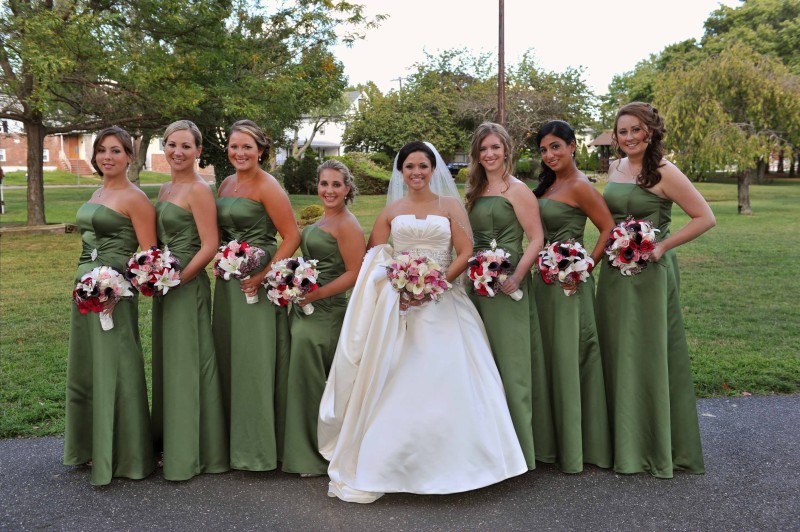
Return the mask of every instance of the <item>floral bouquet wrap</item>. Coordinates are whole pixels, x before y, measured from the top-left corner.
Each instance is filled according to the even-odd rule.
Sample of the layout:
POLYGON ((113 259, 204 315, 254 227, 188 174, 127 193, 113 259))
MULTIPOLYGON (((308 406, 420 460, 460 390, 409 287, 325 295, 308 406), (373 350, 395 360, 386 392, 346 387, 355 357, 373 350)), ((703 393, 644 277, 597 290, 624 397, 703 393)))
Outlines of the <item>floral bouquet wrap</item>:
MULTIPOLYGON (((302 257, 286 259, 273 263, 265 279, 264 284, 268 291, 267 295, 269 300, 281 307, 287 306, 290 302, 296 304, 307 294, 318 288, 317 280, 318 272, 316 268, 318 260, 306 260, 302 257)), ((315 312, 311 303, 301 307, 306 316, 315 312)))
POLYGON ((72 296, 80 313, 85 314, 89 312, 95 312, 100 314, 100 321, 102 329, 106 331, 113 328, 112 312, 118 301, 125 297, 131 297, 135 294, 131 289, 131 283, 121 274, 109 266, 100 266, 93 269, 82 276, 73 291, 72 296))
MULTIPOLYGON (((221 246, 214 259, 213 266, 214 275, 225 280, 236 279, 240 280, 249 278, 250 274, 260 267, 261 259, 265 256, 265 252, 260 248, 250 245, 245 241, 240 242, 233 240, 226 245, 221 246)), ((258 294, 253 295, 246 295, 247 304, 254 304, 258 302, 258 294)))
POLYGON ((585 282, 589 278, 595 262, 579 242, 570 240, 547 243, 539 253, 535 268, 540 274, 543 281, 547 284, 559 284, 567 296, 573 295, 577 290, 581 282, 585 282))
POLYGON ((392 287, 404 298, 408 300, 425 301, 429 300, 438 302, 444 292, 452 286, 446 279, 443 269, 436 261, 425 256, 405 251, 399 254, 386 266, 387 276, 392 287))
MULTIPOLYGON (((482 296, 493 297, 500 292, 500 284, 506 280, 513 272, 513 268, 509 260, 510 254, 501 248, 497 248, 496 240, 492 240, 490 244, 491 249, 482 251, 469 259, 468 264, 468 277, 472 282, 476 293, 482 296)), ((522 300, 523 292, 519 289, 508 295, 516 301, 522 300)))
POLYGON ((166 295, 170 289, 180 285, 180 265, 178 259, 171 254, 169 248, 165 246, 163 250, 155 247, 134 254, 128 262, 124 276, 143 295, 149 297, 156 295, 166 295))
POLYGON ((626 220, 617 225, 612 231, 605 247, 605 252, 611 265, 619 270, 623 276, 632 276, 638 274, 647 267, 650 256, 655 248, 656 240, 656 234, 660 230, 653 227, 651 222, 644 220, 636 220, 630 215, 626 220))

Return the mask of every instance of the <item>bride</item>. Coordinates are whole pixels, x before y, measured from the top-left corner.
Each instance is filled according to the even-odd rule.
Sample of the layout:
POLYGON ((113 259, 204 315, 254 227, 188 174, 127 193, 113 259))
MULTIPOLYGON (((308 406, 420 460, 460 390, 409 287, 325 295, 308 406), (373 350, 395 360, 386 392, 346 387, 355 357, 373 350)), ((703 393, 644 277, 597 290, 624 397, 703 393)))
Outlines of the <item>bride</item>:
POLYGON ((333 364, 321 402, 318 435, 321 454, 329 461, 329 496, 360 503, 371 503, 387 492, 447 494, 480 488, 528 471, 512 424, 501 382, 479 314, 456 279, 465 269, 472 250, 471 232, 466 212, 441 156, 429 143, 413 142, 399 150, 390 184, 388 203, 377 218, 370 237, 369 247, 349 302, 333 364), (388 284, 385 266, 396 252, 409 251, 435 259, 446 271, 446 278, 455 285, 436 303, 428 302, 407 308, 408 303, 388 284))

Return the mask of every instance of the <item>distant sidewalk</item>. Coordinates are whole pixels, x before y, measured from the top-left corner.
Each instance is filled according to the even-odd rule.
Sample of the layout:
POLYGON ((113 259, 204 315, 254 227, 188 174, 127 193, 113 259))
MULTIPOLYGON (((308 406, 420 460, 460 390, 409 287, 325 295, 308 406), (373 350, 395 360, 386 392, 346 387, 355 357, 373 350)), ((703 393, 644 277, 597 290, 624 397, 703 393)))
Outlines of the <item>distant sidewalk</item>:
POLYGON ((700 400, 698 406, 707 472, 703 475, 678 474, 670 481, 643 475, 622 475, 592 467, 580 474, 566 475, 547 465, 494 486, 472 492, 442 496, 388 494, 371 505, 350 504, 326 497, 327 477, 305 479, 279 472, 256 473, 242 472, 200 476, 184 483, 165 482, 158 471, 143 481, 115 480, 107 487, 92 488, 87 467, 62 467, 63 440, 54 438, 0 440, 0 530, 290 530, 754 530, 787 531, 800 529, 800 396, 771 396, 700 400))

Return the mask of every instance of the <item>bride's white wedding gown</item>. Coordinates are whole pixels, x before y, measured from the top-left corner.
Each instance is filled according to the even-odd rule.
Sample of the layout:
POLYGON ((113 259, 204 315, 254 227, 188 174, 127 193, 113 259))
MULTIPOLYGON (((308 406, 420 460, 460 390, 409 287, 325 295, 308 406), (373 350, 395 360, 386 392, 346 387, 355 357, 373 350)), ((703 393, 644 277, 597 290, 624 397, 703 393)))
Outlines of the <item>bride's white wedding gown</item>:
MULTIPOLYGON (((348 306, 334 360, 321 403, 318 430, 320 452, 329 461, 329 495, 351 502, 372 502, 388 491, 424 494, 443 494, 467 491, 493 484, 528 470, 510 418, 502 386, 479 315, 460 284, 447 291, 438 303, 428 302, 399 315, 399 294, 388 284, 385 266, 392 259, 393 248, 386 244, 370 250, 364 260, 348 306)), ((391 221, 392 241, 397 252, 409 250, 435 258, 445 269, 451 261, 451 239, 449 218, 433 215, 421 220, 411 215, 399 215, 391 221)))

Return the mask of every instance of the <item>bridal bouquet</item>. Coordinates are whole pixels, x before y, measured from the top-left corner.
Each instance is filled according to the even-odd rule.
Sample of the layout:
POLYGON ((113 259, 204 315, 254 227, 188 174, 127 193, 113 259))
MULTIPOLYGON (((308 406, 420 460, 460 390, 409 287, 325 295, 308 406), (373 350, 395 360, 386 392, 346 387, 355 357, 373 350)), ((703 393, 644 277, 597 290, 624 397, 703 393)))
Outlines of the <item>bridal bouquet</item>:
MULTIPOLYGON (((317 280, 318 272, 316 268, 317 260, 306 260, 302 257, 286 259, 273 263, 265 279, 264 284, 268 291, 267 295, 269 300, 280 307, 284 307, 291 303, 298 303, 302 297, 318 288, 317 280)), ((301 307, 306 316, 315 312, 311 303, 301 307)))
POLYGON ((399 254, 386 266, 387 276, 391 285, 403 298, 421 301, 429 300, 438 302, 444 292, 452 286, 447 280, 441 266, 435 260, 406 251, 399 254))
POLYGON ((156 247, 137 253, 128 261, 127 268, 124 274, 126 279, 143 295, 149 297, 156 295, 166 295, 170 289, 180 285, 180 265, 178 259, 171 254, 167 246, 162 250, 156 247))
MULTIPOLYGON (((510 254, 501 248, 497 248, 496 240, 492 240, 490 245, 491 249, 482 251, 469 259, 468 264, 468 275, 477 294, 482 296, 493 297, 500 291, 500 285, 514 271, 509 260, 510 254)), ((518 302, 523 296, 523 292, 518 289, 508 296, 518 302)))
MULTIPOLYGON (((252 272, 259 268, 261 259, 266 254, 262 249, 251 245, 244 241, 240 242, 233 240, 226 245, 220 247, 218 253, 214 256, 213 269, 214 275, 225 280, 236 279, 247 279, 252 272)), ((253 304, 258 302, 258 294, 251 296, 246 294, 247 304, 253 304)))
POLYGON ((100 266, 95 268, 83 275, 73 291, 72 296, 80 313, 85 314, 89 312, 95 312, 100 313, 100 321, 102 329, 107 331, 113 328, 113 322, 112 313, 115 306, 122 297, 131 297, 135 294, 131 291, 131 283, 126 280, 123 275, 112 268, 107 266, 100 266))
POLYGON ((559 283, 566 296, 573 295, 577 290, 580 282, 585 282, 589 277, 594 265, 594 261, 580 243, 570 239, 566 241, 547 243, 539 253, 536 265, 536 269, 546 284, 552 284, 559 283))
POLYGON ((636 220, 630 215, 626 220, 617 225, 612 231, 605 247, 605 252, 609 259, 609 263, 614 267, 618 268, 622 275, 631 276, 638 274, 647 267, 650 255, 655 248, 656 240, 656 234, 660 230, 653 227, 651 222, 644 220, 636 220))

